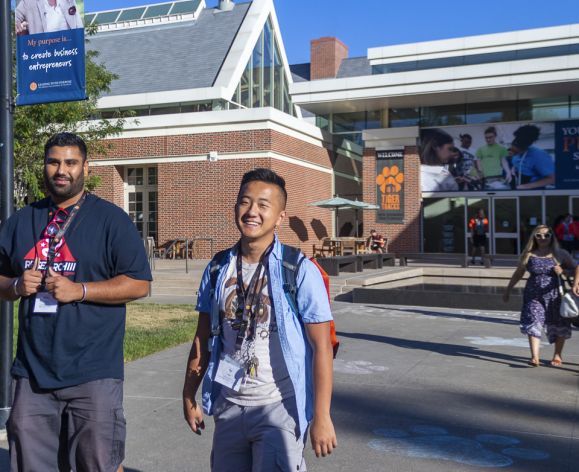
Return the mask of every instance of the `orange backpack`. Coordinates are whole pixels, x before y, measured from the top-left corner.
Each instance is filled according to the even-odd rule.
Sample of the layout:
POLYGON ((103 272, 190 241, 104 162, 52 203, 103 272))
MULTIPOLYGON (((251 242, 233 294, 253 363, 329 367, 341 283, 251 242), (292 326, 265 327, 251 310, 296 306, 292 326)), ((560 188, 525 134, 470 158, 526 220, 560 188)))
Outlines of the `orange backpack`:
MULTIPOLYGON (((297 273, 300 265, 306 257, 299 257, 303 255, 300 250, 291 246, 282 245, 284 291, 295 313, 298 313, 297 302, 296 298, 297 294, 297 273)), ((333 351, 333 357, 336 358, 340 343, 337 336, 334 320, 330 321, 330 334, 333 351)), ((314 258, 310 258, 321 274, 324 282, 329 302, 331 302, 330 293, 330 283, 329 276, 314 258)))

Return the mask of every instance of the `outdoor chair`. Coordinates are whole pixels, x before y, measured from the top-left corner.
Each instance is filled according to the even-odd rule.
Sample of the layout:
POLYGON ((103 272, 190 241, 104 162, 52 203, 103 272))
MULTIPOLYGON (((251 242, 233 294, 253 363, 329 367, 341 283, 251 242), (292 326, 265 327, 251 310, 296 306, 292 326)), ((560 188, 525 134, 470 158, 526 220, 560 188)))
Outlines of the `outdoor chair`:
POLYGON ((313 247, 313 253, 314 257, 336 256, 335 246, 331 242, 330 238, 323 238, 321 247, 314 244, 313 247))
POLYGON ((355 255, 356 253, 356 242, 354 238, 343 238, 342 241, 342 255, 355 255))

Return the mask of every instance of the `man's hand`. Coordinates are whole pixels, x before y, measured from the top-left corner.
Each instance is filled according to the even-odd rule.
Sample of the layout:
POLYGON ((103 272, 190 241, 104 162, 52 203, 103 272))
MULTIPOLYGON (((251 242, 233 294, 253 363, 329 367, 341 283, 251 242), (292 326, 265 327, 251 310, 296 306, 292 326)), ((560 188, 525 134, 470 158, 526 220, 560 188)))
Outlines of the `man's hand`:
POLYGON ((37 258, 34 262, 33 266, 29 269, 23 272, 23 273, 16 285, 16 292, 18 296, 24 297, 28 297, 37 293, 40 289, 42 281, 42 272, 38 270, 39 259, 37 258))
POLYGON ((17 35, 21 35, 28 34, 28 24, 26 21, 20 22, 17 21, 16 24, 16 33, 17 35))
POLYGON ((195 400, 193 395, 189 392, 193 391, 185 386, 183 392, 183 407, 184 417, 193 432, 201 436, 201 430, 205 429, 202 410, 195 400))
POLYGON ((58 302, 63 303, 69 303, 81 300, 83 296, 82 284, 73 282, 67 278, 57 273, 51 268, 49 268, 49 274, 45 281, 46 290, 51 293, 58 302))
POLYGON ((315 417, 311 423, 310 432, 312 447, 317 457, 324 456, 332 453, 333 449, 337 447, 337 439, 332 421, 329 415, 325 415, 321 417, 315 417))

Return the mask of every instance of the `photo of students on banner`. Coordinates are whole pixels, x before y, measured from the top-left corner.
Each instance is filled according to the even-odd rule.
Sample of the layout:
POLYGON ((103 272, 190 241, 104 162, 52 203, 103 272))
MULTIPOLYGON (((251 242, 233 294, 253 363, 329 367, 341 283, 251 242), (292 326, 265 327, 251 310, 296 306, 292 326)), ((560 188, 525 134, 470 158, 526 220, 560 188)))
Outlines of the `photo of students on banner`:
POLYGON ((75 0, 21 0, 18 4, 15 11, 15 26, 17 35, 24 35, 60 31, 70 29, 84 28, 80 10, 75 0))
POLYGON ((432 192, 524 190, 555 188, 555 123, 507 123, 509 124, 457 126, 423 129, 420 134, 421 188, 423 192, 432 192))
POLYGON ((16 102, 17 106, 57 102, 75 101, 86 99, 85 80, 85 52, 83 19, 84 13, 84 0, 17 0, 14 13, 17 53, 17 91, 16 102))

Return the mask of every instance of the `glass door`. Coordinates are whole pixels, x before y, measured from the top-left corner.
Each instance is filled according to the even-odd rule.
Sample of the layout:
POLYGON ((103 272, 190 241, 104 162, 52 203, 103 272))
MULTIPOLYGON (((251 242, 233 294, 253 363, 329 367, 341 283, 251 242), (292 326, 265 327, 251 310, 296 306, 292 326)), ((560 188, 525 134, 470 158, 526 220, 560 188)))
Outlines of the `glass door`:
MULTIPOLYGON (((465 214, 465 218, 466 222, 465 227, 466 228, 465 235, 465 245, 468 250, 468 254, 472 254, 473 246, 472 232, 469 226, 470 219, 476 218, 476 217, 481 209, 484 213, 485 217, 490 220, 489 214, 490 214, 490 198, 466 198, 467 202, 465 214)), ((485 246, 485 253, 489 254, 490 249, 489 245, 490 241, 488 233, 487 236, 487 240, 485 246)))
POLYGON ((520 242, 518 197, 495 197, 493 200, 493 209, 491 221, 491 232, 493 236, 493 249, 494 254, 503 255, 518 255, 520 242))
POLYGON ((131 219, 142 237, 153 237, 157 242, 157 208, 158 204, 157 179, 157 167, 128 167, 126 177, 126 193, 127 211, 131 219))

